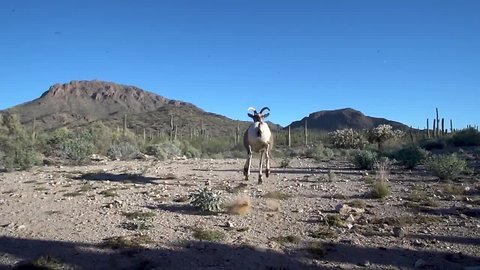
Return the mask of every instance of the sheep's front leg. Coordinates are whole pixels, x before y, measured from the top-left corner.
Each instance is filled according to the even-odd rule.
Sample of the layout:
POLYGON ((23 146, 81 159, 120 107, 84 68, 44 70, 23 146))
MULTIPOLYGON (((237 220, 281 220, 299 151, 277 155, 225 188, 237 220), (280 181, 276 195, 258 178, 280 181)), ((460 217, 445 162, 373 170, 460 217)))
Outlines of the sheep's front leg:
POLYGON ((252 154, 251 147, 249 146, 247 153, 248 154, 247 159, 244 166, 244 172, 245 180, 248 180, 250 173, 251 164, 252 154))
POLYGON ((269 158, 270 160, 269 153, 269 146, 267 146, 266 155, 266 177, 268 178, 270 174, 270 162, 269 158))
POLYGON ((262 182, 262 172, 263 174, 262 170, 263 164, 264 151, 261 151, 260 154, 260 158, 259 171, 258 184, 262 184, 263 180, 262 182))

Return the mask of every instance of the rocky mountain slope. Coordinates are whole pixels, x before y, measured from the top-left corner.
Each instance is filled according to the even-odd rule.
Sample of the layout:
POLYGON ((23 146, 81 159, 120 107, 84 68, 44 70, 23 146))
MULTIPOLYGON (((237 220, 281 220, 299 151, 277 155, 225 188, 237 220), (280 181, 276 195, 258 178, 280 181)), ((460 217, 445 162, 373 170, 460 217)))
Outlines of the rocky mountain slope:
POLYGON ((344 109, 319 111, 310 114, 309 116, 297 121, 292 122, 289 126, 292 128, 299 128, 305 126, 305 120, 307 120, 307 125, 309 129, 313 129, 321 131, 334 131, 340 129, 351 128, 360 130, 373 128, 381 124, 388 124, 397 129, 406 129, 409 127, 401 123, 381 118, 367 116, 359 111, 349 108, 344 109))

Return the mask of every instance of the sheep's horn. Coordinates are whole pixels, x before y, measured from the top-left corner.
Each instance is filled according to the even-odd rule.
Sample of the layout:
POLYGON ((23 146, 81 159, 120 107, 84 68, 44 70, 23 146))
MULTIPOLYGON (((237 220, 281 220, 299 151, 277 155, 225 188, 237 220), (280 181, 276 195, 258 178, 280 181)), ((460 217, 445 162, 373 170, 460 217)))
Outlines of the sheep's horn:
POLYGON ((263 113, 264 110, 266 110, 270 111, 271 110, 267 107, 265 107, 261 109, 260 114, 263 113))
POLYGON ((247 111, 253 111, 256 115, 257 113, 257 112, 255 108, 253 107, 249 107, 247 111))

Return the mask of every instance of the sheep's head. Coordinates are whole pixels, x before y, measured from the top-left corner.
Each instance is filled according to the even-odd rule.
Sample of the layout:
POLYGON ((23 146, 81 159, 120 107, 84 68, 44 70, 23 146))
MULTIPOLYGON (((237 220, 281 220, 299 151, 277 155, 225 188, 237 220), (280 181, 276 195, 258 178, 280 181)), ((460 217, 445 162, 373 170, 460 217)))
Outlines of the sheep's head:
POLYGON ((248 113, 248 116, 252 118, 254 121, 255 122, 263 122, 263 118, 264 119, 268 117, 270 113, 263 114, 264 111, 266 110, 270 111, 271 110, 267 107, 262 108, 260 111, 261 112, 257 112, 255 108, 251 107, 249 107, 248 110, 253 112, 253 115, 252 113, 248 113))

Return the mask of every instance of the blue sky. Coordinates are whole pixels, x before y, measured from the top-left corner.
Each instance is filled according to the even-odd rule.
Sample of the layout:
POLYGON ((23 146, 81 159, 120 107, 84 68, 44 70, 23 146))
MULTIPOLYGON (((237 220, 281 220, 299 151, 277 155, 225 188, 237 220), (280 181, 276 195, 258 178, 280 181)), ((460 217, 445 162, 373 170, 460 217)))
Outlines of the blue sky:
POLYGON ((456 128, 480 124, 480 1, 405 0, 391 1, 349 1, 217 0, 149 0, 101 0, 2 0, 0 7, 0 110, 37 98, 53 84, 79 80, 102 80, 137 86, 168 98, 191 102, 203 109, 237 119, 249 120, 245 113, 249 106, 271 108, 271 121, 284 125, 316 111, 352 107, 370 116, 383 117, 423 129, 427 118, 434 118, 436 106, 446 120, 452 119, 456 128))

